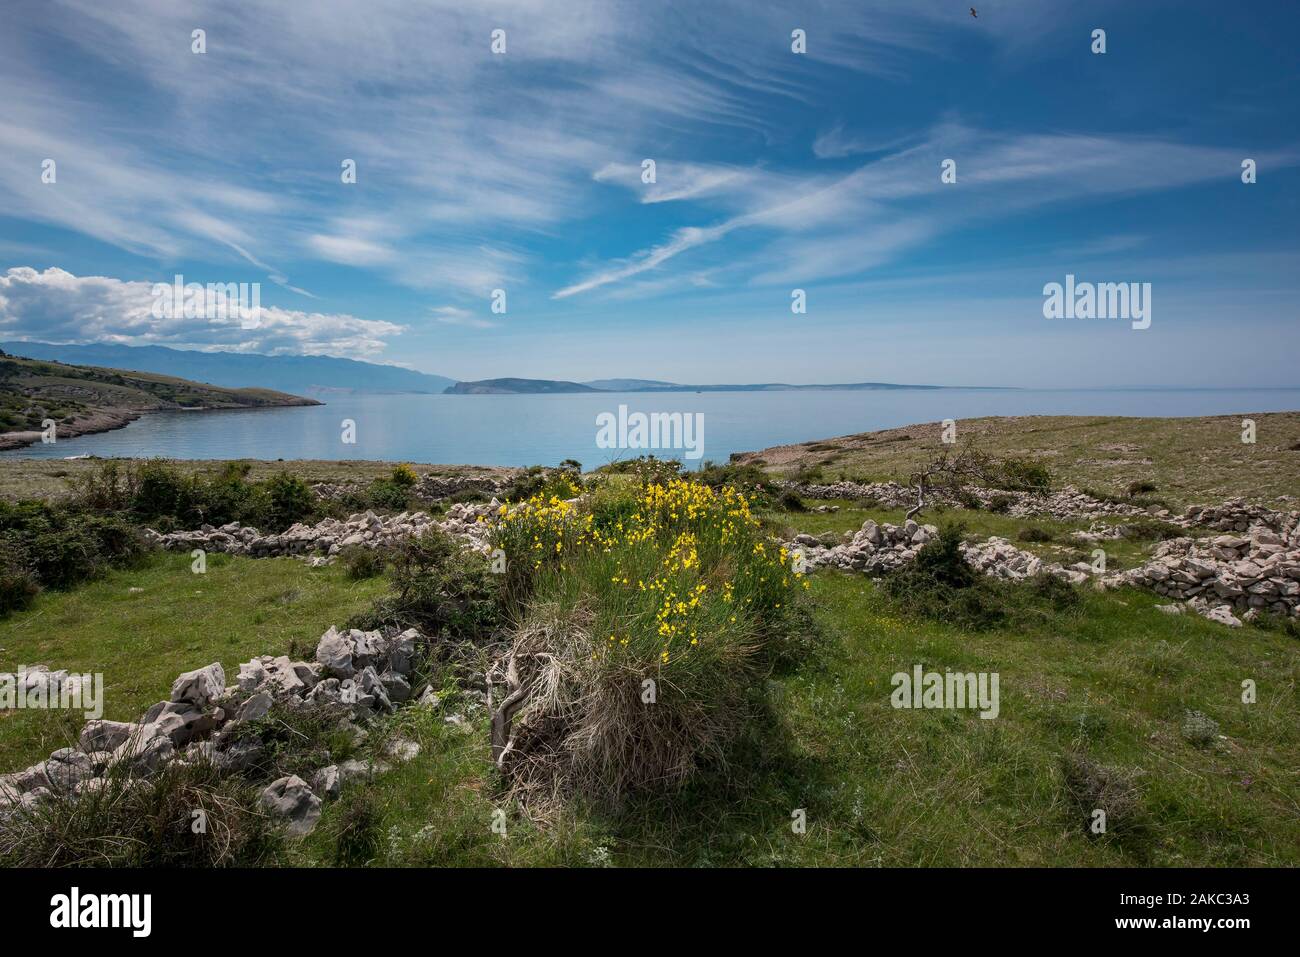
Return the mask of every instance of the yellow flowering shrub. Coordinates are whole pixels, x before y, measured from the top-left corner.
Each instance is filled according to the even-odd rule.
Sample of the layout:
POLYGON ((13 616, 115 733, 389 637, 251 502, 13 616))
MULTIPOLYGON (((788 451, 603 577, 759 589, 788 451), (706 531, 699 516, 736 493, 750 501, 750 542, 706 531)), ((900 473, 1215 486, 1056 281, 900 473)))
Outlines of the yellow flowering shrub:
MULTIPOLYGON (((519 714, 520 733, 551 753, 597 796, 616 798, 645 784, 682 781, 705 754, 721 757, 721 744, 741 722, 746 694, 770 659, 766 652, 798 624, 790 608, 807 583, 792 568, 795 558, 765 535, 744 494, 728 487, 716 490, 685 478, 661 484, 624 484, 593 491, 577 502, 539 496, 503 507, 494 531, 494 545, 505 551, 512 614, 519 623, 516 657, 537 656, 533 678, 549 691, 519 714)), ((536 762, 526 763, 529 775, 537 772, 536 762)))

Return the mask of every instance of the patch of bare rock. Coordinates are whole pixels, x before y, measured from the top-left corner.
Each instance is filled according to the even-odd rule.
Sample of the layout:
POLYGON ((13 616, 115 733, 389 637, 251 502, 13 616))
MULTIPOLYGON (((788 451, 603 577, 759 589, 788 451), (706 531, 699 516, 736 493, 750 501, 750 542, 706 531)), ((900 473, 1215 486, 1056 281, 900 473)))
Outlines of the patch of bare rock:
MULTIPOLYGON (((1045 560, 998 537, 962 544, 963 554, 975 568, 990 576, 1015 580, 1048 573, 1079 585, 1092 578, 1099 589, 1136 586, 1187 604, 1159 606, 1163 612, 1180 613, 1186 608, 1231 628, 1265 613, 1300 618, 1300 512, 1279 512, 1233 500, 1218 506, 1193 506, 1182 518, 1182 524, 1234 529, 1238 532, 1200 537, 1181 537, 1157 544, 1152 560, 1138 568, 1110 574, 1095 574, 1092 565, 1083 561, 1067 567, 1045 560)), ((838 543, 803 533, 784 545, 807 568, 830 567, 873 574, 888 572, 914 559, 918 551, 937 534, 937 527, 909 521, 900 526, 868 520, 846 541, 838 543)), ((1098 541, 1113 536, 1113 529, 1082 533, 1085 540, 1098 541)))
POLYGON ((232 523, 218 527, 205 525, 198 529, 165 533, 146 528, 145 535, 150 544, 166 549, 183 550, 199 549, 253 557, 293 556, 315 558, 318 565, 348 547, 379 548, 393 545, 407 538, 421 535, 432 528, 440 529, 479 551, 487 551, 488 517, 496 514, 499 505, 494 498, 489 504, 458 503, 451 506, 440 520, 423 511, 405 512, 387 518, 372 511, 354 514, 343 520, 328 518, 314 525, 296 524, 281 533, 263 534, 255 527, 232 523))

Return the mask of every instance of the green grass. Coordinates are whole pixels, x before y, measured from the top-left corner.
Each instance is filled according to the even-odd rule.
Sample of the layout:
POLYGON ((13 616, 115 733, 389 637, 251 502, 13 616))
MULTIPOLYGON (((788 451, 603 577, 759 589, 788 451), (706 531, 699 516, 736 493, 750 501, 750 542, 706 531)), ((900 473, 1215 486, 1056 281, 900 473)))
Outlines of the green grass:
MULTIPOLYGON (((33 608, 0 621, 0 670, 12 672, 20 665, 48 664, 51 669, 104 674, 104 717, 115 720, 134 720, 153 703, 166 698, 176 675, 220 659, 233 685, 238 664, 256 655, 292 653, 310 659, 320 633, 363 608, 386 587, 382 579, 348 581, 341 566, 310 569, 295 559, 250 559, 209 553, 206 575, 193 574, 188 553, 154 554, 141 568, 117 571, 72 592, 42 594, 33 608)), ((76 736, 83 719, 80 712, 0 711, 0 771, 12 771, 38 761, 76 736)))
MULTIPOLYGON (((1154 610, 1155 598, 1134 592, 1085 595, 1081 612, 973 635, 938 623, 899 618, 872 581, 825 571, 813 576, 813 597, 826 635, 817 657, 767 682, 756 721, 737 745, 731 778, 700 777, 680 793, 632 803, 619 817, 573 807, 539 827, 499 800, 481 717, 470 735, 444 724, 436 712, 410 712, 397 720, 425 747, 419 758, 364 787, 376 812, 379 847, 370 863, 403 866, 525 866, 610 864, 627 866, 1294 866, 1300 862, 1297 690, 1300 662, 1294 640, 1249 628, 1234 633, 1195 617, 1168 617, 1154 610), (1102 764, 1143 771, 1140 826, 1093 838, 1066 793, 1059 761, 1075 750, 1102 764), (1001 678, 1001 715, 991 722, 969 712, 895 710, 889 703, 891 675, 919 663, 928 670, 997 671, 1001 678), (1225 739, 1204 750, 1184 741, 1179 726, 1187 709, 1204 711, 1220 723, 1225 739), (1258 682, 1258 703, 1240 703, 1240 682, 1247 676, 1258 682), (794 834, 790 814, 803 808, 807 833, 794 834), (490 827, 498 807, 506 813, 504 837, 490 827)), ((346 803, 327 808, 318 832, 291 852, 292 864, 330 865, 346 803)))
MULTIPOLYGON (((386 732, 399 732, 423 745, 420 756, 366 784, 351 784, 340 803, 328 805, 316 834, 291 846, 282 862, 316 867, 338 864, 338 831, 361 819, 372 834, 363 863, 404 866, 697 865, 936 866, 940 865, 1155 866, 1297 866, 1300 857, 1300 645, 1281 633, 1248 627, 1232 631, 1194 616, 1166 616, 1155 610, 1159 597, 1135 591, 1084 594, 1075 611, 1040 614, 974 634, 941 622, 900 616, 871 579, 819 571, 809 592, 823 637, 810 658, 769 678, 755 694, 756 718, 736 743, 730 776, 700 775, 681 792, 636 800, 615 816, 572 805, 545 821, 532 822, 504 801, 488 753, 486 716, 451 686, 439 711, 407 709, 372 731, 369 747, 380 751, 386 732), (1066 792, 1060 761, 1070 751, 1117 768, 1142 770, 1137 826, 1092 838, 1066 792), (890 676, 918 664, 935 671, 998 671, 1001 716, 989 722, 970 712, 892 709, 890 676), (1202 711, 1219 723, 1223 737, 1204 749, 1184 740, 1180 725, 1186 710, 1202 711), (442 721, 453 711, 470 715, 469 734, 442 721), (1241 682, 1257 683, 1257 703, 1241 703, 1241 682), (792 832, 791 813, 805 810, 807 833, 792 832), (505 812, 506 834, 492 830, 495 811, 505 812)), ((35 609, 0 624, 1 660, 108 672, 108 717, 130 718, 166 694, 175 674, 218 657, 229 668, 255 654, 287 652, 295 639, 305 646, 384 587, 381 580, 347 583, 340 568, 312 570, 293 560, 212 559, 206 580, 189 574, 189 557, 172 555, 68 593, 43 595, 35 609)), ((48 716, 19 713, 0 718, 0 771, 22 767, 64 743, 48 716)), ((778 516, 808 531, 858 527, 862 514, 778 516)), ((982 515, 991 530, 1007 517, 982 515)))

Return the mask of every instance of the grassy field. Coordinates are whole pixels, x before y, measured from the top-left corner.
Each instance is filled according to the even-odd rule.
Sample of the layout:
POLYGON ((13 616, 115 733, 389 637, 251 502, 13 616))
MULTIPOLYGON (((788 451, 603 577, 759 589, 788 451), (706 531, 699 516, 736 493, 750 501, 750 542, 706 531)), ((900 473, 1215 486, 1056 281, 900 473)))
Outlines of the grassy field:
MULTIPOLYGON (((1034 416, 963 419, 957 423, 958 443, 973 441, 993 457, 1020 456, 1041 460, 1051 471, 1055 487, 1070 483, 1112 494, 1123 494, 1130 483, 1145 480, 1157 486, 1152 494, 1174 507, 1218 501, 1241 494, 1258 503, 1295 508, 1300 502, 1300 412, 1246 413, 1242 415, 1176 418, 1034 416), (1248 417, 1256 422, 1256 443, 1243 444, 1241 420, 1248 417)), ((755 462, 784 477, 820 472, 820 480, 907 481, 909 474, 941 448, 939 422, 768 448, 738 456, 740 462, 755 462)))
MULTIPOLYGON (((1300 656, 1293 638, 1252 627, 1232 631, 1194 616, 1163 616, 1154 596, 1131 591, 1086 595, 1079 609, 1018 619, 1010 626, 972 634, 943 623, 901 616, 867 578, 824 571, 813 576, 811 596, 823 640, 811 658, 768 679, 757 702, 761 717, 736 745, 730 777, 703 775, 680 794, 634 802, 618 817, 574 807, 536 824, 506 806, 506 835, 492 831, 499 783, 488 759, 486 718, 448 686, 441 711, 405 710, 371 737, 399 732, 423 745, 421 755, 328 805, 317 833, 292 847, 284 863, 321 866, 339 863, 410 865, 1300 865, 1300 656), (1001 678, 1001 716, 988 722, 971 712, 894 710, 889 676, 917 664, 929 670, 997 671, 1001 678), (1072 752, 1139 775, 1140 801, 1105 837, 1090 837, 1064 783, 1062 757, 1072 752), (1219 723, 1223 737, 1201 746, 1183 738, 1181 724, 1186 710, 1202 711, 1219 723), (1258 703, 1242 704, 1240 687, 1247 677, 1258 683, 1258 703), (794 834, 790 816, 798 808, 807 814, 807 833, 794 834), (443 722, 452 711, 469 715, 468 731, 443 722)), ((351 583, 336 568, 309 569, 297 561, 211 557, 206 578, 191 575, 188 556, 171 554, 69 593, 43 595, 35 609, 0 623, 1 661, 107 672, 107 717, 129 719, 165 695, 175 674, 218 658, 229 670, 256 653, 306 653, 321 631, 362 607, 383 586, 379 580, 351 583)), ((14 770, 63 745, 78 722, 14 712, 0 720, 0 770, 14 770)), ((813 533, 855 525, 859 514, 785 516, 785 521, 813 533)))
POLYGON ((681 866, 1294 866, 1300 863, 1300 725, 1297 695, 1300 663, 1293 639, 1250 628, 1234 633, 1193 616, 1169 617, 1154 610, 1155 598, 1133 592, 1089 595, 1081 611, 973 636, 942 624, 900 618, 866 578, 826 572, 813 577, 813 595, 826 639, 815 659, 767 681, 760 720, 737 746, 731 778, 703 776, 680 794, 634 803, 618 818, 574 808, 539 827, 507 807, 506 835, 492 831, 495 780, 488 757, 486 721, 480 716, 469 733, 444 724, 436 713, 411 712, 402 717, 403 733, 424 745, 418 759, 378 779, 364 795, 327 807, 318 832, 292 852, 294 864, 337 864, 338 832, 353 825, 362 804, 377 836, 370 862, 400 866, 572 865, 681 866), (992 722, 970 713, 896 710, 889 703, 891 675, 919 663, 931 670, 998 671, 1001 677, 1002 715, 992 722), (1086 814, 1066 789, 1062 760, 1069 752, 1138 775, 1140 798, 1131 814, 1110 820, 1106 837, 1086 834, 1086 814), (1185 740, 1180 729, 1186 710, 1202 711, 1220 723, 1223 737, 1204 747, 1185 740), (1258 703, 1242 704, 1239 685, 1248 676, 1259 685, 1258 703), (794 834, 790 817, 797 808, 806 810, 807 833, 794 834))
MULTIPOLYGON (((0 672, 40 664, 79 673, 104 673, 104 718, 133 721, 153 703, 167 698, 176 675, 220 659, 232 684, 239 663, 257 655, 294 653, 309 658, 321 633, 363 607, 385 587, 379 580, 348 581, 339 566, 311 569, 295 559, 249 559, 210 553, 205 574, 193 574, 188 553, 154 554, 138 569, 119 570, 71 592, 40 594, 33 608, 0 620, 0 672)), ((32 764, 75 739, 83 721, 80 712, 65 716, 57 712, 0 711, 0 768, 7 771, 32 764)))

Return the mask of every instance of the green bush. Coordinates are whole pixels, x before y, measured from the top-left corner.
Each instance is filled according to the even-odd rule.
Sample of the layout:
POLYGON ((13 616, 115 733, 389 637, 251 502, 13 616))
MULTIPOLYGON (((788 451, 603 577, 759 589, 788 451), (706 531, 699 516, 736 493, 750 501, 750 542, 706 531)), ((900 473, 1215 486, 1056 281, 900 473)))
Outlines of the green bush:
POLYGON ((64 589, 95 577, 109 567, 131 563, 145 551, 145 545, 137 529, 120 517, 86 512, 74 506, 41 502, 0 503, 0 547, 5 557, 6 604, 11 610, 31 601, 33 587, 64 589))
POLYGON ((32 604, 40 590, 40 584, 35 574, 30 570, 15 564, 9 558, 0 562, 0 618, 27 608, 32 604))
POLYGON ((1055 611, 1067 611, 1079 607, 1082 601, 1078 589, 1063 578, 1047 573, 1041 573, 1031 577, 1026 585, 1030 597, 1046 603, 1055 611))
POLYGON ((81 479, 75 490, 75 501, 86 510, 129 514, 136 521, 164 530, 239 522, 269 531, 280 531, 317 513, 318 503, 315 494, 303 480, 283 471, 262 482, 249 481, 250 463, 228 462, 215 472, 187 474, 167 460, 120 463, 110 459, 81 479))
POLYGON ((913 561, 887 575, 883 581, 884 592, 907 613, 978 629, 990 627, 1005 618, 1005 604, 995 585, 987 580, 967 562, 960 549, 963 529, 960 524, 944 524, 937 537, 922 547, 913 561))
POLYGON ((539 495, 546 498, 570 499, 580 495, 583 489, 581 472, 573 467, 579 464, 569 458, 556 469, 548 469, 538 466, 531 466, 513 479, 504 491, 504 498, 509 501, 522 501, 539 495))
POLYGON ((1016 458, 1007 458, 997 464, 994 477, 995 487, 1008 490, 1041 493, 1049 493, 1051 486, 1051 478, 1050 471, 1045 465, 1031 460, 1016 458))
POLYGON ((392 586, 391 593, 378 600, 373 609, 349 622, 350 627, 372 628, 382 624, 417 628, 426 635, 478 641, 490 637, 501 623, 503 576, 493 574, 487 557, 462 548, 458 542, 439 530, 431 529, 421 536, 404 539, 389 555, 388 573, 392 586))
POLYGON ((383 555, 379 549, 360 546, 350 546, 341 550, 339 557, 346 571, 348 578, 352 580, 361 580, 375 577, 383 573, 386 564, 383 555))
POLYGON ((404 511, 408 509, 410 497, 410 488, 387 479, 377 479, 370 484, 367 491, 369 507, 382 510, 397 511, 404 511))
POLYGON ((357 789, 348 792, 340 801, 330 823, 334 846, 333 861, 336 866, 347 867, 363 866, 375 859, 381 848, 382 807, 378 799, 370 790, 357 789))
POLYGON ((269 499, 267 511, 268 523, 272 528, 283 529, 303 520, 314 513, 317 505, 317 496, 303 479, 283 471, 274 475, 262 485, 269 499))
POLYGON ((807 506, 799 496, 791 490, 786 490, 781 493, 777 500, 777 506, 786 511, 795 512, 807 512, 807 506))
POLYGON ((1187 534, 1187 530, 1172 523, 1151 519, 1137 519, 1125 522, 1119 529, 1121 535, 1126 539, 1144 541, 1161 541, 1181 537, 1187 534))

